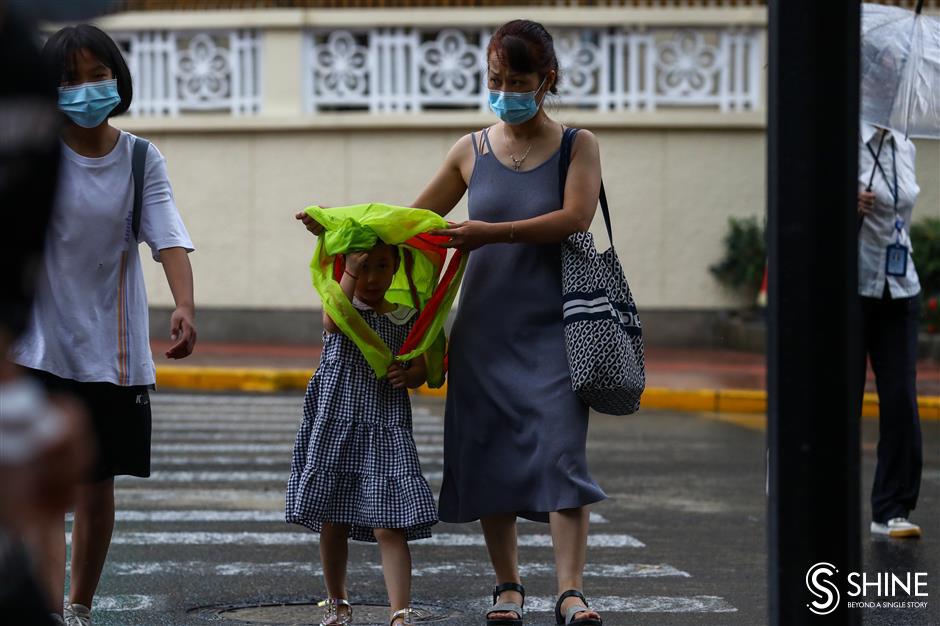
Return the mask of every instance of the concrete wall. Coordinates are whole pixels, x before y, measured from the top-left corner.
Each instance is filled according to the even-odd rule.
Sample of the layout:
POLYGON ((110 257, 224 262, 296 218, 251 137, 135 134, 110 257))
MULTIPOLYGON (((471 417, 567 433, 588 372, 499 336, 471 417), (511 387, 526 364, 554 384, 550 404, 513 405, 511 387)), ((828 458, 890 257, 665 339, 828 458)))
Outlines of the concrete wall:
MULTIPOLYGON (((132 13, 103 18, 101 26, 113 33, 155 29, 256 29, 260 34, 261 106, 258 115, 194 113, 162 118, 119 118, 115 124, 153 140, 166 157, 177 200, 198 251, 191 257, 196 273, 197 303, 212 337, 287 341, 284 327, 309 323, 297 336, 316 338, 319 302, 306 271, 314 241, 291 216, 313 202, 334 205, 370 201, 409 204, 434 173, 449 148, 462 134, 493 123, 493 116, 470 110, 395 114, 356 112, 337 113, 304 111, 301 61, 305 29, 400 27, 491 27, 518 16, 516 8, 360 11, 330 10, 132 13), (268 323, 279 327, 265 334, 268 323)), ((646 321, 647 332, 678 344, 706 333, 727 309, 750 304, 719 286, 707 269, 720 258, 729 216, 762 216, 765 210, 765 86, 762 82, 760 103, 751 110, 720 111, 709 106, 663 107, 654 111, 559 109, 552 115, 561 122, 593 130, 600 138, 605 182, 613 210, 616 245, 646 321)), ((552 28, 611 26, 685 28, 748 28, 765 38, 766 11, 763 7, 713 8, 572 8, 532 7, 526 14, 552 28)), ((919 142, 918 174, 923 191, 915 216, 940 215, 940 142, 919 142)), ((144 261, 151 302, 158 311, 173 304, 159 265, 144 261)), ((465 201, 449 216, 453 221, 467 218, 465 201)), ((601 243, 606 240, 600 218, 592 228, 601 243)))
MULTIPOLYGON (((148 134, 166 156, 177 201, 198 250, 193 256, 200 306, 219 308, 316 308, 319 302, 309 283, 307 269, 313 240, 291 217, 296 210, 313 203, 336 205, 370 201, 409 204, 432 176, 447 150, 464 129, 408 129, 306 130, 280 132, 187 133, 148 134)), ((737 296, 719 287, 707 268, 721 257, 728 216, 762 216, 765 205, 765 138, 762 130, 720 129, 607 129, 596 130, 601 144, 605 182, 612 207, 616 244, 638 300, 645 308, 718 309, 742 305, 737 296)), ((940 153, 937 142, 919 142, 918 176, 923 190, 915 216, 940 215, 940 153)), ((152 304, 165 305, 173 302, 157 265, 146 264, 152 304)), ((448 217, 453 220, 466 219, 465 201, 448 217)), ((606 241, 599 213, 593 229, 601 241, 606 241)))

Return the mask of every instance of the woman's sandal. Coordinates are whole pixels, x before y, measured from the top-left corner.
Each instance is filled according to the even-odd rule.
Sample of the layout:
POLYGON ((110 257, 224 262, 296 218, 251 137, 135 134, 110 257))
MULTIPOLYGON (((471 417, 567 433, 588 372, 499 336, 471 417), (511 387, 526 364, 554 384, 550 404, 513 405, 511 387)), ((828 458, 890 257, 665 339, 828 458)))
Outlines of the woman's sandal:
POLYGON ((397 620, 401 619, 399 626, 416 626, 416 622, 412 620, 417 617, 414 609, 410 607, 406 607, 393 613, 390 619, 389 626, 394 626, 397 620))
POLYGON ((347 600, 339 598, 329 598, 318 603, 317 607, 327 607, 319 626, 349 626, 352 622, 352 606, 347 600), (341 613, 340 608, 346 609, 341 613))
POLYGON ((555 613, 556 625, 561 626, 603 626, 603 622, 601 619, 589 618, 573 619, 577 613, 590 611, 588 604, 582 592, 573 589, 564 592, 559 597, 555 606, 555 613), (570 597, 576 597, 580 599, 584 606, 576 605, 569 607, 564 616, 562 615, 561 610, 563 601, 570 597))
POLYGON ((486 614, 486 626, 523 626, 523 608, 525 600, 525 589, 521 584, 509 582, 500 584, 495 587, 493 593, 493 607, 486 614), (510 602, 497 603, 499 595, 506 591, 516 591, 522 595, 522 605, 510 602), (489 617, 494 613, 499 613, 501 612, 509 612, 517 614, 518 618, 506 618, 504 617, 494 618, 489 617))

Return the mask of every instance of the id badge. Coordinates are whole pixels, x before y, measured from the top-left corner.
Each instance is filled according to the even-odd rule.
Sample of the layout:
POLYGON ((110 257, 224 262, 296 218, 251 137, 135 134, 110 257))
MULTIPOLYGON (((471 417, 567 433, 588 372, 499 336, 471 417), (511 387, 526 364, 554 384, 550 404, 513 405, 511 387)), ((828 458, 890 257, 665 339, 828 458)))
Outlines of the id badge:
POLYGON ((897 244, 892 244, 887 247, 886 262, 886 274, 890 276, 906 276, 907 261, 909 252, 905 245, 897 244))

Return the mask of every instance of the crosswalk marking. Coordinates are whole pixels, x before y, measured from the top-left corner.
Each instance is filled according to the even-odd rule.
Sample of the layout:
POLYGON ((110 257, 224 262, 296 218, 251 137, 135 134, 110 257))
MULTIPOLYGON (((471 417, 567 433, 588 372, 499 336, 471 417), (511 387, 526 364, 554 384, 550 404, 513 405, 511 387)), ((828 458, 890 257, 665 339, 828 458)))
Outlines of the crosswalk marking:
MULTIPOLYGON (((286 571, 317 577, 322 575, 322 568, 314 561, 281 561, 268 563, 252 561, 237 561, 213 564, 202 561, 138 561, 113 563, 108 566, 114 574, 125 576, 165 574, 197 576, 257 576, 281 574, 286 571)), ((621 565, 592 565, 583 573, 586 578, 612 579, 690 577, 688 573, 664 564, 629 563, 621 565)), ((415 563, 412 572, 415 577, 449 576, 484 577, 492 575, 490 563, 480 560, 438 564, 425 564, 415 563)), ((541 576, 554 576, 555 562, 520 563, 520 575, 524 577, 541 576)), ((349 576, 382 575, 381 564, 376 562, 350 563, 348 570, 349 576)))
MULTIPOLYGON (((285 442, 293 445, 296 433, 286 432, 281 433, 227 432, 187 431, 162 432, 156 429, 152 436, 152 441, 177 442, 222 441, 233 442, 250 441, 265 442, 285 442)), ((443 444, 443 434, 419 434, 413 436, 416 443, 434 443, 443 444)))
MULTIPOLYGON (((211 482, 247 482, 251 483, 264 482, 271 482, 286 483, 288 476, 287 472, 259 471, 221 471, 217 472, 207 471, 159 471, 152 471, 149 478, 127 477, 117 477, 118 484, 125 482, 135 483, 148 481, 155 482, 179 482, 188 483, 211 482)), ((442 472, 425 472, 424 477, 429 481, 442 479, 442 472)))
MULTIPOLYGON (((159 532, 137 531, 126 531, 113 534, 112 545, 224 545, 228 546, 251 545, 301 545, 318 543, 319 535, 308 532, 231 532, 209 531, 173 531, 159 532)), ((485 545, 483 534, 455 533, 438 533, 427 539, 422 539, 412 543, 416 546, 459 547, 481 547, 485 545)), ((588 535, 588 548, 642 548, 646 545, 628 534, 605 534, 600 533, 588 535)), ((518 546, 540 548, 552 546, 551 534, 520 534, 518 538, 518 546)), ((67 541, 70 545, 71 535, 67 534, 67 541)))
MULTIPOLYGON (((717 613, 728 613, 737 612, 737 609, 721 597, 701 595, 688 597, 658 596, 640 596, 632 597, 610 596, 590 597, 591 606, 602 607, 604 612, 659 613, 684 613, 688 612, 717 613)), ((526 612, 543 612, 554 611, 556 598, 550 597, 526 596, 526 612)), ((474 604, 481 612, 491 605, 483 600, 474 604)))
MULTIPOLYGON (((253 577, 261 581, 292 575, 318 578, 322 573, 317 559, 267 562, 265 558, 293 559, 316 552, 290 546, 317 546, 319 535, 284 521, 284 486, 289 475, 294 439, 302 418, 302 396, 191 395, 154 393, 153 402, 152 477, 145 479, 122 477, 115 484, 118 507, 109 572, 124 579, 120 589, 131 583, 146 591, 148 577, 253 577), (156 560, 147 546, 165 546, 166 554, 183 555, 183 560, 156 560), (147 555, 149 560, 135 560, 131 555, 147 555)), ((737 609, 720 596, 681 594, 682 582, 693 575, 668 563, 644 563, 635 556, 647 553, 645 543, 602 514, 592 510, 589 521, 595 526, 588 538, 593 560, 583 574, 595 587, 615 594, 591 596, 592 604, 605 612, 605 623, 618 623, 613 613, 730 613, 737 609), (656 594, 614 595, 622 589, 609 587, 605 581, 656 579, 656 594)), ((430 539, 412 542, 415 556, 414 577, 429 580, 435 577, 488 579, 493 575, 479 524, 436 526, 430 539), (435 556, 438 549, 447 549, 447 561, 435 556)), ((415 402, 413 429, 422 467, 436 497, 442 475, 444 422, 439 406, 415 402)), ((525 557, 520 564, 521 576, 554 581, 555 565, 551 557, 552 538, 547 525, 519 519, 519 545, 525 557)), ((176 596, 112 595, 96 598, 96 612, 139 611, 142 616, 167 607, 181 611, 176 596)), ((350 562, 350 575, 379 590, 383 579, 379 560, 350 562)), ((463 598, 448 598, 446 602, 472 615, 488 606, 487 594, 474 588, 463 598)), ((527 612, 550 612, 554 606, 554 597, 527 597, 527 612)))
MULTIPOLYGON (((115 514, 115 522, 145 522, 150 523, 173 522, 191 522, 208 523, 231 522, 285 522, 282 508, 274 510, 127 510, 118 510, 115 514)), ((608 524, 609 520, 599 514, 592 512, 589 519, 592 524, 608 524)), ((519 523, 532 523, 528 520, 519 519, 519 523)), ((71 521, 72 517, 71 513, 66 516, 67 521, 71 521)))
MULTIPOLYGON (((235 466, 258 465, 277 465, 289 468, 291 461, 290 453, 279 455, 253 455, 249 456, 227 455, 189 456, 161 455, 151 457, 151 466, 157 467, 170 465, 174 466, 181 465, 228 465, 235 466)), ((422 466, 442 466, 443 460, 440 455, 418 455, 422 466)))
POLYGON ((142 611, 153 607, 156 603, 153 596, 138 594, 128 594, 112 596, 95 596, 94 601, 94 607, 96 611, 120 612, 135 611, 142 611))
MULTIPOLYGON (((154 423, 154 430, 159 432, 178 431, 201 431, 210 430, 217 432, 242 431, 278 432, 282 431, 296 433, 299 426, 299 421, 287 422, 248 423, 216 422, 165 421, 160 420, 154 423)), ((420 424, 413 426, 413 432, 417 434, 430 433, 443 434, 444 430, 443 425, 433 424, 420 424)))
MULTIPOLYGON (((291 442, 280 444, 236 444, 224 443, 156 443, 151 446, 152 452, 237 452, 254 453, 277 452, 291 452, 291 442)), ((418 454, 425 453, 442 452, 441 446, 417 445, 418 454)))

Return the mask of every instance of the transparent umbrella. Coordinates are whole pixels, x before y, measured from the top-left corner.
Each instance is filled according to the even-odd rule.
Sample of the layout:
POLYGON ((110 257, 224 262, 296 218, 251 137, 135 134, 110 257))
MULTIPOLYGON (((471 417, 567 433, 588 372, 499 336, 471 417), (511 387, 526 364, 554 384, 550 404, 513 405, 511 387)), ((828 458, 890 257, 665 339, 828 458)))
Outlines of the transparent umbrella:
POLYGON ((861 58, 862 94, 861 113, 862 119, 872 124, 901 132, 910 137, 940 139, 940 19, 921 14, 923 0, 919 1, 915 12, 897 7, 867 3, 863 4, 861 58))

